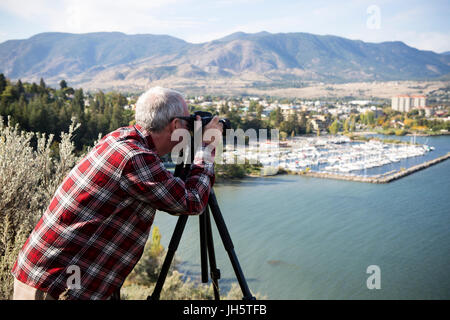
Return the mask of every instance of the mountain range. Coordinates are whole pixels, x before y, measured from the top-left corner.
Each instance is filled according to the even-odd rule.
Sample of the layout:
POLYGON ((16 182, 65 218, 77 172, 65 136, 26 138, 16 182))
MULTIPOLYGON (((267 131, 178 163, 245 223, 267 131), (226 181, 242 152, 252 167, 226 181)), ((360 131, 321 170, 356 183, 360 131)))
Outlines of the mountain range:
POLYGON ((217 81, 245 81, 249 83, 261 83, 307 81, 342 82, 364 81, 419 80, 448 79, 450 72, 450 56, 448 52, 440 54, 430 51, 419 50, 398 41, 377 43, 371 43, 329 35, 317 35, 306 33, 276 33, 261 32, 251 34, 238 32, 217 40, 198 44, 190 43, 172 36, 144 34, 132 35, 116 32, 102 32, 82 34, 56 33, 42 33, 25 40, 10 40, 0 44, 0 72, 12 79, 37 81, 42 77, 47 83, 54 84, 64 78, 74 85, 90 88, 141 88, 151 83, 169 82, 186 83, 194 86, 197 80, 205 83, 217 81))

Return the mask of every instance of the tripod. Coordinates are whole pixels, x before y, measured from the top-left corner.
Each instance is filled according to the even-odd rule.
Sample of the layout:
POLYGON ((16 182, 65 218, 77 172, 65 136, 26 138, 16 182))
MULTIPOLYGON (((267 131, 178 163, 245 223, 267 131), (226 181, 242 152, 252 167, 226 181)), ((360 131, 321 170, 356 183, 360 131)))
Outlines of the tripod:
MULTIPOLYGON (((214 192, 213 188, 211 188, 208 203, 203 213, 199 215, 201 259, 201 265, 202 283, 208 283, 208 257, 209 259, 210 273, 213 286, 215 300, 220 300, 219 286, 218 281, 220 278, 220 270, 217 268, 216 263, 210 214, 211 211, 224 246, 227 252, 239 284, 242 291, 244 300, 255 300, 250 291, 237 258, 232 241, 227 229, 214 192)), ((186 214, 179 217, 169 244, 167 253, 164 261, 154 290, 151 296, 148 296, 147 300, 159 300, 161 291, 174 256, 180 242, 188 217, 186 214)), ((181 163, 176 166, 174 175, 180 177, 185 180, 190 170, 190 165, 181 163)), ((193 160, 193 153, 191 150, 191 160, 193 160)))

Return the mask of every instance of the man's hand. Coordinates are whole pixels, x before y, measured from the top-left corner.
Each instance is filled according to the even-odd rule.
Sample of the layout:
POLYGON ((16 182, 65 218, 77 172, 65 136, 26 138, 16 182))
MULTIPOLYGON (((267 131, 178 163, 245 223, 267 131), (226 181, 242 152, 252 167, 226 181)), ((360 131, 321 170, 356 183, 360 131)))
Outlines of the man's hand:
MULTIPOLYGON (((212 144, 212 146, 216 147, 222 138, 223 127, 222 123, 219 122, 219 118, 218 116, 214 116, 212 120, 203 128, 203 143, 206 144, 212 144)), ((200 115, 196 117, 197 121, 201 121, 200 115)))

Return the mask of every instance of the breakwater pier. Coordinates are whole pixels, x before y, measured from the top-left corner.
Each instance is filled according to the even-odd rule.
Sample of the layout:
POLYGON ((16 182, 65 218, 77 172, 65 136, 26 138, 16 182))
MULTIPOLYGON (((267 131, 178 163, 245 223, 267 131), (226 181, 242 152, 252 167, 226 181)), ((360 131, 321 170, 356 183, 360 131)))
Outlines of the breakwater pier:
POLYGON ((372 183, 379 184, 388 183, 394 181, 418 171, 422 170, 436 164, 446 160, 450 157, 450 152, 447 154, 432 160, 416 165, 406 169, 394 170, 380 175, 370 176, 350 175, 334 173, 324 172, 301 172, 300 174, 307 176, 313 177, 333 179, 343 180, 350 181, 372 183))

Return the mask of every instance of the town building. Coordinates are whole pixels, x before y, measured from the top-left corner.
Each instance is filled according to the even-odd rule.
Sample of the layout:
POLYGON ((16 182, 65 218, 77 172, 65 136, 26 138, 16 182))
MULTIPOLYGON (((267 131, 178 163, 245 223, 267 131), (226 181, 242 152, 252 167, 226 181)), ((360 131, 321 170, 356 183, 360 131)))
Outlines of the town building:
POLYGON ((407 95, 399 95, 391 98, 391 108, 394 110, 402 112, 408 112, 412 110, 413 109, 415 109, 426 106, 426 97, 422 95, 415 95, 411 96, 407 95))

